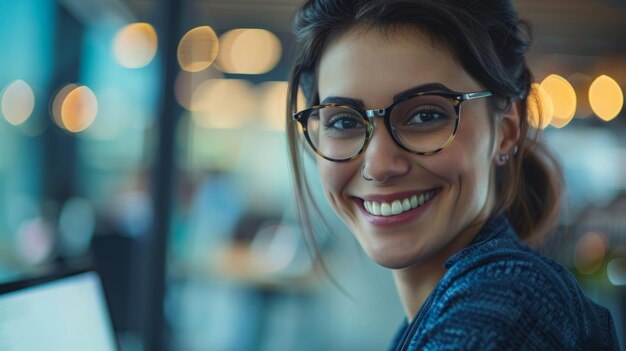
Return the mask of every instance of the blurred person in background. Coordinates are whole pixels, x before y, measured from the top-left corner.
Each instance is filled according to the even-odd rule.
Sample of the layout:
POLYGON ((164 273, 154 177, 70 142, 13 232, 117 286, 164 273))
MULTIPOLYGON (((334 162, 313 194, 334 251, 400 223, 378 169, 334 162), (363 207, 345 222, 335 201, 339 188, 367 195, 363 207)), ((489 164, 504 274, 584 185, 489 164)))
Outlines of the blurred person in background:
POLYGON ((531 91, 532 76, 524 57, 530 43, 528 26, 521 22, 511 1, 349 0, 308 0, 295 16, 297 48, 288 97, 288 135, 300 222, 309 239, 314 243, 317 208, 303 168, 303 147, 313 151, 327 201, 349 228, 369 257, 392 272, 407 317, 390 346, 390 350, 440 350, 444 349, 501 350, 618 350, 618 343, 612 318, 607 310, 584 296, 572 275, 563 266, 531 249, 554 228, 558 215, 562 176, 559 166, 540 141, 538 131, 529 126, 528 103, 535 97, 531 91), (307 98, 308 108, 298 111, 297 96, 300 88, 307 98))

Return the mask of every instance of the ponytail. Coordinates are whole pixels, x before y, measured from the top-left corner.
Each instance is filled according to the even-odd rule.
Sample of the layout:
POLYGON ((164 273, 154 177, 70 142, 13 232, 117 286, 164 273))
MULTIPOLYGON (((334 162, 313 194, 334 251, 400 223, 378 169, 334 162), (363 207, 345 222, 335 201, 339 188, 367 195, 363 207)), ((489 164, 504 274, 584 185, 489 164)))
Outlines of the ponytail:
MULTIPOLYGON (((563 188, 563 180, 562 171, 555 156, 540 139, 542 131, 531 129, 529 121, 528 99, 539 106, 540 102, 535 94, 532 92, 520 101, 520 140, 518 144, 518 152, 504 168, 497 173, 498 201, 495 212, 505 212, 511 224, 520 238, 533 246, 539 245, 542 241, 557 225, 563 188)), ((521 78, 529 91, 533 77, 526 66, 521 78)), ((538 116, 539 122, 545 116, 538 116)))

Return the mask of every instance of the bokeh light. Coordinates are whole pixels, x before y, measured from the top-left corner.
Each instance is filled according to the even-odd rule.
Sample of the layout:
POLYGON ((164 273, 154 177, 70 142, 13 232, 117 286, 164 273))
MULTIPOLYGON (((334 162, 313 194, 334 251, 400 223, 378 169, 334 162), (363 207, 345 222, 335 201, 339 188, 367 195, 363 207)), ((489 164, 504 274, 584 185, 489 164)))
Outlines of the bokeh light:
POLYGON ((25 122, 31 115, 34 109, 35 103, 35 98, 34 93, 29 84, 22 80, 15 80, 7 85, 2 96, 1 106, 4 117, 11 125, 19 125, 25 122))
POLYGON ((607 267, 607 275, 609 280, 613 285, 618 286, 626 286, 626 258, 615 258, 608 262, 607 267))
POLYGON ((589 91, 589 99, 592 110, 599 118, 605 121, 609 121, 615 118, 622 110, 624 99, 623 93, 618 83, 613 79, 605 75, 600 75, 591 85, 589 91))
POLYGON ((256 101, 254 91, 250 83, 246 80, 232 79, 212 79, 206 81, 200 85, 192 95, 192 103, 194 110, 192 117, 196 125, 207 128, 236 128, 245 126, 249 121, 254 112, 256 105, 256 101))
POLYGON ((90 126, 94 121, 98 112, 98 102, 96 96, 91 89, 85 86, 80 86, 69 92, 62 104, 61 111, 61 117, 64 128, 71 132, 79 132, 84 130, 90 126))
POLYGON ((207 68, 213 63, 217 56, 220 48, 218 37, 212 28, 208 26, 197 27, 187 32, 180 41, 178 46, 177 55, 179 64, 182 69, 189 72, 198 72, 207 68))
POLYGON ((217 60, 217 64, 221 70, 227 73, 244 74, 260 74, 265 73, 273 69, 279 62, 282 52, 282 47, 279 39, 271 32, 261 29, 234 29, 223 34, 220 38, 220 43, 221 49, 217 60))
POLYGON ((192 97, 193 93, 201 84, 210 79, 222 79, 224 78, 223 74, 212 67, 199 72, 193 73, 182 70, 179 72, 176 78, 174 91, 176 100, 181 106, 190 111, 194 110, 192 103, 192 97))
POLYGON ((52 253, 54 246, 53 232, 52 225, 38 217, 33 219, 27 220, 20 225, 17 232, 16 245, 17 251, 21 259, 28 264, 34 265, 42 263, 51 258, 52 253))
POLYGON ((532 83, 528 101, 528 111, 530 124, 535 128, 545 129, 550 124, 554 113, 554 107, 550 96, 540 84, 532 83))
POLYGON ((567 125, 575 115, 577 103, 576 94, 574 89, 566 79, 556 74, 551 74, 542 81, 541 86, 550 97, 553 104, 553 117, 550 123, 555 127, 561 128, 567 125))
POLYGON ((589 275, 594 273, 602 266, 606 252, 606 239, 600 234, 592 232, 587 232, 578 241, 575 248, 574 257, 574 264, 579 272, 585 275, 589 275))
POLYGON ((62 118, 62 105, 69 93, 79 86, 75 84, 67 84, 58 91, 53 100, 51 107, 51 115, 53 120, 55 124, 61 128, 65 129, 62 118))
POLYGON ((154 58, 156 54, 158 45, 158 39, 157 34, 153 26, 147 23, 134 23, 125 26, 118 31, 114 38, 112 45, 113 56, 120 65, 127 68, 139 68, 147 66, 154 58))

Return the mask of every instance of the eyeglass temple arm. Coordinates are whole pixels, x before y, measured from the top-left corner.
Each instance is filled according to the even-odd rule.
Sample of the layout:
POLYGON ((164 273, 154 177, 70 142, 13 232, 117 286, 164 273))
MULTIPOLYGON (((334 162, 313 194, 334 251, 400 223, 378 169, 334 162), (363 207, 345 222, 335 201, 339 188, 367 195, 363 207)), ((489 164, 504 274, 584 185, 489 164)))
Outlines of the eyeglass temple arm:
POLYGON ((492 93, 489 91, 483 91, 481 92, 477 92, 467 93, 463 94, 463 99, 465 100, 469 100, 486 97, 492 96, 492 93))

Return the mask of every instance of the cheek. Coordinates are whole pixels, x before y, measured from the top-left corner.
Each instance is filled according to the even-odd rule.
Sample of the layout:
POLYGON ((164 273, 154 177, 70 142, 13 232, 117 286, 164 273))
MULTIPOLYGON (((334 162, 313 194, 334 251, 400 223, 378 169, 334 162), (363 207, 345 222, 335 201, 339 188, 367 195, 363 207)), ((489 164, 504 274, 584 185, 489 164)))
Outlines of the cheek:
POLYGON ((355 164, 347 163, 337 163, 325 160, 318 157, 317 164, 318 170, 326 196, 331 204, 336 207, 336 202, 340 200, 341 195, 348 186, 354 175, 355 164))
POLYGON ((471 138, 472 142, 466 142, 467 139, 459 138, 462 140, 455 140, 455 144, 451 145, 449 150, 430 162, 430 170, 447 183, 459 204, 463 207, 482 207, 487 200, 491 178, 491 156, 489 139, 471 138))
POLYGON ((489 185, 491 180, 490 173, 490 167, 487 158, 484 154, 477 154, 472 157, 467 157, 463 160, 459 160, 458 183, 460 190, 460 196, 469 207, 482 207, 487 200, 489 189, 489 185))

